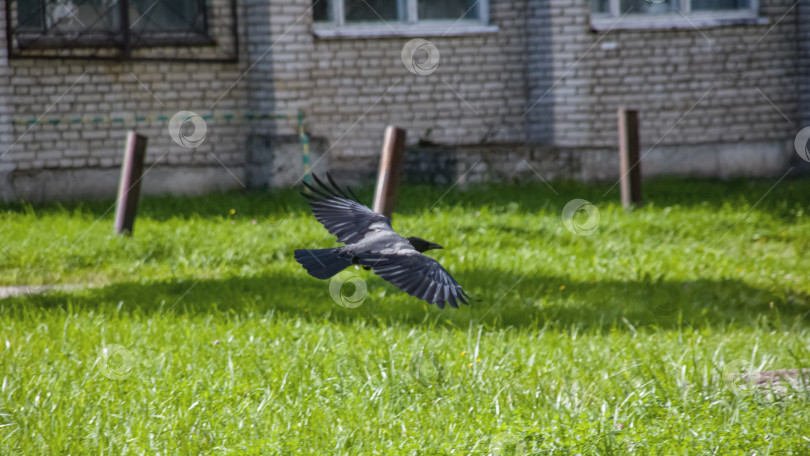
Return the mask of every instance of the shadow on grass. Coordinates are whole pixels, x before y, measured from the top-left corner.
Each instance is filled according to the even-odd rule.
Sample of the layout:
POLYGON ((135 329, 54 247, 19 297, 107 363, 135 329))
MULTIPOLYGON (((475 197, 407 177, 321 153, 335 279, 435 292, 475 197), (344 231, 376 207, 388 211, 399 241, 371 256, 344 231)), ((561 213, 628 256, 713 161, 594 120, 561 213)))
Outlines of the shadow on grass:
MULTIPOLYGON (((551 213, 560 213, 567 202, 574 198, 583 198, 598 205, 606 203, 618 204, 618 187, 609 190, 610 184, 587 184, 570 181, 551 182, 556 195, 544 183, 534 181, 500 184, 475 184, 466 186, 441 187, 403 184, 398 198, 397 213, 404 215, 422 215, 426 210, 457 206, 473 209, 485 206, 495 208, 513 206, 529 212, 547 211, 551 213)), ((644 202, 660 207, 679 205, 684 207, 695 206, 721 207, 726 204, 750 207, 767 193, 768 195, 758 206, 758 210, 772 213, 776 216, 789 216, 797 206, 810 202, 810 180, 787 178, 768 193, 775 181, 767 179, 739 179, 720 181, 716 180, 663 178, 644 181, 644 202)), ((138 216, 160 221, 172 218, 208 217, 228 217, 231 208, 240 216, 250 218, 275 218, 288 215, 292 212, 310 212, 306 200, 300 196, 300 188, 286 188, 259 192, 217 193, 194 197, 182 196, 144 196, 140 204, 138 216)), ((0 211, 45 213, 66 211, 86 213, 93 217, 113 217, 113 200, 32 204, 24 203, 0 203, 0 211)), ((371 205, 374 192, 373 186, 367 185, 355 190, 362 202, 371 205)))
POLYGON ((71 293, 62 292, 13 298, 0 301, 0 314, 7 318, 21 317, 33 307, 46 311, 71 309, 75 313, 91 312, 109 314, 123 313, 150 317, 159 314, 197 316, 212 316, 216 319, 241 318, 258 318, 272 310, 279 319, 325 319, 337 324, 406 325, 466 328, 480 323, 489 328, 549 328, 605 331, 610 329, 627 330, 645 327, 672 329, 680 327, 757 326, 767 323, 777 328, 808 324, 806 317, 810 310, 810 297, 787 288, 777 292, 754 288, 737 280, 699 280, 687 282, 626 281, 571 282, 568 278, 521 275, 486 270, 458 275, 461 283, 492 283, 492 277, 500 277, 499 282, 484 289, 470 288, 470 294, 478 300, 470 307, 440 309, 408 296, 370 273, 356 271, 367 281, 369 294, 362 306, 352 309, 339 306, 329 296, 329 282, 313 279, 303 273, 293 276, 283 273, 247 278, 232 278, 160 283, 118 283, 102 288, 71 293))

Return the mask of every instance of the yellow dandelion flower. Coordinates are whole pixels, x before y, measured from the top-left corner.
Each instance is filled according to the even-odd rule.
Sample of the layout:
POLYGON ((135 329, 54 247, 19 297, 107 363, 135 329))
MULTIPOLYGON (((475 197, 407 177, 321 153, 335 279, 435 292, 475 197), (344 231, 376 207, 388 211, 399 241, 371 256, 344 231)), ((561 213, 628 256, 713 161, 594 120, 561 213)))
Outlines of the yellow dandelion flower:
POLYGON ((561 285, 563 286, 560 286, 559 290, 561 290, 561 291, 565 289, 565 285, 561 285))
POLYGON ((466 351, 462 351, 461 353, 461 357, 462 356, 466 355, 467 352, 466 351))
POLYGON ((234 215, 236 211, 234 210, 236 209, 232 209, 228 212, 232 215, 234 215))

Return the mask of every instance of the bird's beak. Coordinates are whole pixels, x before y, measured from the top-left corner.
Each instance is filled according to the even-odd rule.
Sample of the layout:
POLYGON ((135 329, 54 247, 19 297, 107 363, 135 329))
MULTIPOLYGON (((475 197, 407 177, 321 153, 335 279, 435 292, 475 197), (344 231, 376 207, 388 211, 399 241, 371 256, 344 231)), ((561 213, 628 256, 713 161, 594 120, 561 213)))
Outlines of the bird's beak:
POLYGON ((436 243, 431 243, 431 249, 443 249, 443 246, 440 245, 436 243))

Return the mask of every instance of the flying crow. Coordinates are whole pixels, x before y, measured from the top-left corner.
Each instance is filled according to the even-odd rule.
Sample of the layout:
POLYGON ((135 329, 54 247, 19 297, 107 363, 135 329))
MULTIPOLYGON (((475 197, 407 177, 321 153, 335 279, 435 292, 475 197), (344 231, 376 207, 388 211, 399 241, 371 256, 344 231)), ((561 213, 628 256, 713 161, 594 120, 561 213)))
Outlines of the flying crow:
POLYGON ((437 261, 421 253, 428 250, 444 248, 439 245, 414 236, 406 238, 395 232, 388 217, 374 212, 362 204, 350 189, 346 192, 340 189, 331 176, 327 174, 331 187, 312 174, 317 185, 304 184, 313 194, 301 193, 308 198, 316 219, 345 246, 323 249, 297 249, 294 253, 296 260, 313 276, 320 279, 328 279, 351 265, 360 265, 367 269, 372 268, 375 273, 407 293, 441 308, 447 303, 457 308, 459 302, 466 304, 469 297, 461 287, 437 261))

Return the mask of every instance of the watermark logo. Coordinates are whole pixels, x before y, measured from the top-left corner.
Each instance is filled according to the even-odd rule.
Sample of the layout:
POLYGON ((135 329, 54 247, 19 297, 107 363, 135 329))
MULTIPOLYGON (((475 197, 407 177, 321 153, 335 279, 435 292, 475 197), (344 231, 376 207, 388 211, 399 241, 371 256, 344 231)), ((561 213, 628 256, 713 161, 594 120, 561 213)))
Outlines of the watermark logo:
POLYGON ((22 289, 22 293, 28 295, 45 293, 54 287, 54 280, 53 276, 49 270, 41 266, 34 265, 22 268, 17 274, 16 279, 17 286, 22 289))
POLYGON ((600 221, 600 214, 598 208, 588 201, 581 199, 575 199, 568 202, 564 207, 562 213, 562 217, 563 225, 573 234, 584 236, 588 236, 595 233, 600 221))
POLYGON ((736 394, 747 392, 754 386, 754 380, 756 369, 752 362, 741 359, 736 359, 724 365, 722 381, 736 394))
POLYGON ((796 151, 800 158, 810 163, 810 126, 808 126, 799 131, 796 136, 794 142, 794 146, 796 151))
POLYGON ((179 111, 170 118, 168 127, 170 135, 174 142, 183 147, 193 149, 202 145, 206 137, 207 131, 207 125, 204 119, 199 115, 190 111, 179 111))
POLYGON ((403 64, 408 71, 416 75, 425 76, 432 74, 437 70, 440 58, 440 54, 438 48, 431 42, 420 38, 416 38, 409 41, 404 45, 401 54, 401 59, 403 64))
POLYGON ((645 297, 652 309, 658 313, 663 314, 669 314, 675 312, 680 306, 682 300, 681 289, 677 284, 669 286, 660 282, 653 284, 645 290, 645 297))
POLYGON ((434 384, 438 382, 440 377, 440 367, 436 361, 433 353, 424 353, 420 351, 409 360, 407 367, 408 371, 414 379, 423 383, 424 384, 434 384))
POLYGON ((342 271, 331 279, 329 285, 329 290, 331 298, 339 305, 348 308, 357 308, 363 303, 367 296, 367 286, 364 280, 356 274, 349 271, 342 271))
POLYGON ((134 367, 134 356, 128 349, 120 345, 114 344, 110 344, 103 347, 100 351, 98 365, 99 371, 107 378, 113 380, 126 380, 131 374, 134 367))
POLYGON ((714 56, 715 60, 719 66, 719 73, 726 79, 733 82, 742 80, 747 77, 751 69, 752 63, 752 56, 748 49, 741 47, 737 47, 730 51, 722 51, 714 56))
POLYGON ((508 432, 503 432, 493 437, 490 444, 489 453, 487 454, 494 456, 524 456, 528 454, 528 448, 525 442, 517 436, 508 432))

